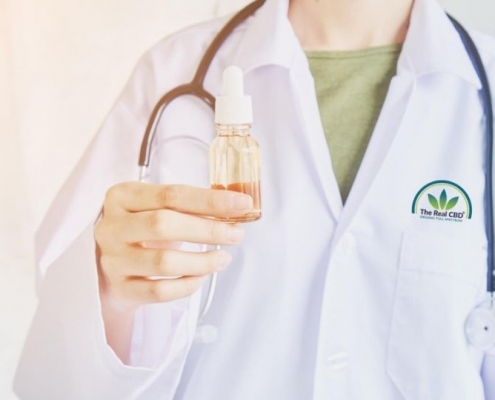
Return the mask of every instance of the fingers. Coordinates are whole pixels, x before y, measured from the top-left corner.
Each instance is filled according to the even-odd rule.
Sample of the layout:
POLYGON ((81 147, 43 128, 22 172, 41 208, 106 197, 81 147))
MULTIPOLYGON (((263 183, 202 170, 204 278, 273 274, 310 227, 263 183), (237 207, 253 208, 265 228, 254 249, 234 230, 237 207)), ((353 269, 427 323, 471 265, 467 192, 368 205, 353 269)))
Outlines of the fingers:
POLYGON ((190 214, 218 217, 236 216, 245 214, 252 209, 252 198, 244 194, 230 191, 206 189, 183 185, 157 185, 134 182, 127 182, 113 187, 108 190, 105 202, 105 213, 117 210, 135 212, 167 209, 190 214))
POLYGON ((203 189, 194 187, 177 185, 155 185, 139 183, 124 183, 112 187, 107 193, 104 204, 102 217, 95 226, 94 236, 99 249, 98 265, 101 276, 100 283, 101 292, 110 298, 115 297, 121 299, 120 304, 142 305, 148 303, 166 302, 190 295, 198 289, 206 276, 227 266, 231 259, 230 255, 223 251, 200 253, 183 252, 179 249, 181 242, 188 242, 218 245, 231 245, 240 243, 244 237, 244 230, 237 225, 230 224, 205 217, 224 217, 244 215, 252 209, 252 200, 250 196, 230 191, 203 189), (153 279, 162 277, 168 279, 153 279))
POLYGON ((112 232, 104 236, 117 238, 120 241, 127 243, 135 243, 161 241, 184 241, 196 243, 227 245, 240 243, 244 237, 244 230, 237 225, 222 222, 169 210, 160 210, 135 213, 130 213, 118 219, 112 226, 112 232))
POLYGON ((156 279, 137 278, 129 281, 123 288, 125 289, 123 293, 115 293, 116 296, 124 299, 128 299, 127 302, 131 302, 137 306, 144 304, 168 302, 189 296, 195 292, 200 288, 206 277, 202 276, 189 276, 185 277, 172 279, 156 279))
POLYGON ((106 267, 108 273, 113 276, 121 276, 126 277, 123 279, 142 278, 153 276, 160 277, 197 276, 209 275, 214 272, 223 269, 230 263, 232 258, 230 254, 224 251, 214 251, 193 253, 167 249, 147 249, 136 246, 130 246, 127 250, 115 257, 109 256, 104 256, 101 261, 106 267))

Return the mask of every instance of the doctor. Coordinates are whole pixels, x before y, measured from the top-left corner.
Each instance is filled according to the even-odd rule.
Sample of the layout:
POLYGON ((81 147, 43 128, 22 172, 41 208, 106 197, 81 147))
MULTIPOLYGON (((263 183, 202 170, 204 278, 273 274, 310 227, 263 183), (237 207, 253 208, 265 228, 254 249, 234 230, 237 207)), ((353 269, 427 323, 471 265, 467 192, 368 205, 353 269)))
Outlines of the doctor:
MULTIPOLYGON (((143 57, 105 123, 52 206, 37 236, 39 292, 40 301, 17 373, 15 389, 21 399, 72 400, 76 399, 299 400, 317 399, 428 400, 495 400, 495 356, 486 355, 467 344, 464 327, 467 315, 485 296, 487 246, 484 227, 484 139, 483 112, 479 96, 480 82, 456 31, 436 0, 267 0, 266 4, 232 34, 213 61, 204 86, 213 93, 219 93, 223 68, 233 64, 242 68, 254 106, 253 134, 262 148, 263 219, 240 227, 205 219, 201 215, 236 215, 249 211, 251 198, 208 189, 206 148, 215 135, 211 111, 197 100, 183 96, 169 107, 156 137, 151 167, 153 184, 132 183, 139 174, 136 162, 142 135, 154 104, 168 89, 190 80, 206 47, 226 21, 225 17, 190 27, 161 41, 143 57), (211 272, 220 270, 217 294, 204 323, 218 328, 218 340, 207 344, 196 333, 203 281, 211 272), (194 243, 222 244, 223 250, 202 253, 194 243), (178 280, 150 281, 147 276, 184 276, 178 280)), ((495 82, 495 39, 474 34, 492 83, 495 82)))

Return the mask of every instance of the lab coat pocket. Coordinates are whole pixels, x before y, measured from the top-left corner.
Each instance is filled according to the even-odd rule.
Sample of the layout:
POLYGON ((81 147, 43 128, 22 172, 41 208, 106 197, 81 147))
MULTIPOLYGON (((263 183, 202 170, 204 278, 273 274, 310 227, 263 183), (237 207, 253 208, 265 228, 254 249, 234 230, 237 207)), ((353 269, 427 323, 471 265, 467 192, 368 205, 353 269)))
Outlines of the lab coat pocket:
POLYGON ((430 233, 409 231, 404 234, 397 280, 389 342, 387 367, 389 375, 406 400, 480 400, 484 399, 481 379, 465 337, 464 324, 469 313, 475 305, 477 297, 482 290, 486 268, 486 245, 482 239, 477 241, 470 237, 446 236, 430 233))

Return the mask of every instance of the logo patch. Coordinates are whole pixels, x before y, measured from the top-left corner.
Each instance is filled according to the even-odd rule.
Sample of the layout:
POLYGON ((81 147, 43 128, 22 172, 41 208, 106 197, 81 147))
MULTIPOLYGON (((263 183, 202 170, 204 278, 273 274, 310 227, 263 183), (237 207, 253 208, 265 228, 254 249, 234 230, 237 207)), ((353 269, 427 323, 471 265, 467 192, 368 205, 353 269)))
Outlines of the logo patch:
POLYGON ((412 204, 412 213, 417 215, 422 219, 426 219, 451 222, 462 222, 467 219, 471 219, 472 215, 472 206, 471 201, 466 191, 460 186, 454 182, 443 180, 431 182, 421 188, 417 193, 412 204))

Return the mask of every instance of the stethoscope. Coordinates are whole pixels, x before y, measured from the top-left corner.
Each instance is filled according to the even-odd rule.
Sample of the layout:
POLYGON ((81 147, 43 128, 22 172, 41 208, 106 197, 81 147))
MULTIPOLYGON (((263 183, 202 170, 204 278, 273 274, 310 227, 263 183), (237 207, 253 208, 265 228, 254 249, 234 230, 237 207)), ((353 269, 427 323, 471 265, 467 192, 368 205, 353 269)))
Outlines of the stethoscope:
POLYGON ((495 355, 495 267, 493 254, 494 244, 494 218, 493 211, 494 207, 493 198, 493 147, 494 125, 494 109, 488 77, 478 50, 470 35, 456 20, 448 16, 457 30, 481 82, 481 97, 483 105, 485 118, 486 157, 485 186, 485 227, 488 245, 486 290, 488 295, 486 300, 468 314, 465 325, 466 336, 471 345, 479 350, 495 355))
MULTIPOLYGON (((495 266, 493 257, 494 239, 493 235, 494 231, 492 169, 494 123, 493 106, 488 79, 482 60, 476 46, 468 33, 456 20, 449 16, 451 21, 458 32, 482 84, 481 95, 484 109, 486 132, 486 155, 487 165, 492 166, 486 169, 485 216, 485 226, 489 247, 487 263, 487 285, 488 299, 470 312, 466 321, 465 328, 467 338, 471 345, 480 350, 486 352, 495 353, 495 266)), ((204 80, 212 61, 219 49, 235 28, 252 15, 264 4, 266 0, 255 0, 233 16, 217 35, 206 51, 191 82, 177 87, 165 94, 156 104, 148 122, 141 146, 139 160, 139 179, 142 183, 147 180, 152 144, 161 118, 167 106, 174 100, 185 95, 191 95, 203 100, 213 111, 215 106, 215 97, 204 88, 204 80)), ((200 326, 201 322, 209 310, 215 291, 217 276, 215 272, 211 277, 208 290, 204 304, 199 313, 198 326, 202 342, 214 341, 216 337, 216 329, 211 325, 200 326)))

